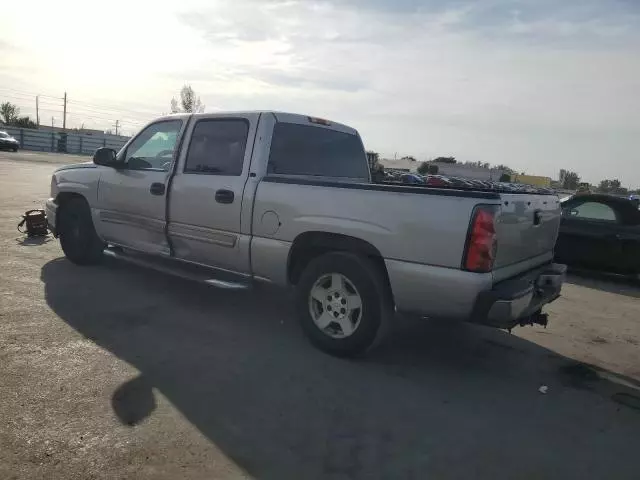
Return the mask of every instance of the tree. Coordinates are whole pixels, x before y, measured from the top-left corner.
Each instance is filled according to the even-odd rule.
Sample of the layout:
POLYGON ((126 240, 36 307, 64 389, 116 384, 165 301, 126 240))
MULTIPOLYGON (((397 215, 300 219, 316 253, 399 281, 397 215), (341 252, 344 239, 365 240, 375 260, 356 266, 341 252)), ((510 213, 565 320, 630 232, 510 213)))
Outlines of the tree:
POLYGON ((432 160, 433 162, 442 163, 454 164, 457 163, 455 157, 446 157, 440 156, 442 157, 437 157, 432 160))
POLYGON ((561 180, 563 188, 569 190, 575 190, 578 188, 580 181, 580 176, 576 172, 564 170, 561 170, 561 180))
POLYGON ((501 170, 507 173, 514 173, 514 170, 511 168, 503 164, 501 164, 494 167, 494 168, 498 170, 501 170))
POLYGON ((27 116, 22 116, 24 117, 16 118, 12 123, 12 125, 17 127, 24 128, 31 128, 33 129, 38 127, 38 126, 31 118, 27 116))
POLYGON ((376 162, 379 160, 379 153, 374 151, 368 150, 366 152, 367 156, 376 162))
POLYGON ((171 101, 171 113, 178 113, 183 112, 188 113, 199 113, 203 112, 205 107, 202 103, 199 96, 198 98, 190 85, 184 85, 180 92, 180 106, 174 96, 171 101))
POLYGON ((20 111, 19 107, 9 102, 5 102, 0 105, 0 116, 2 117, 2 121, 7 125, 13 125, 18 118, 20 111))
POLYGON ((499 182, 510 182, 511 180, 511 176, 510 174, 505 172, 505 173, 502 174, 499 179, 499 182))
POLYGON ((370 168, 373 168, 373 166, 379 163, 379 153, 373 151, 367 150, 366 153, 367 158, 370 168))
POLYGON ((621 182, 617 179, 609 179, 603 180, 599 183, 598 191, 602 193, 619 194, 624 194, 628 193, 628 189, 621 186, 621 182))
POLYGON ((479 168, 489 169, 491 165, 487 162, 477 161, 467 161, 463 164, 466 165, 471 166, 479 168))
POLYGON ((437 175, 439 170, 439 166, 430 162, 422 162, 417 169, 417 172, 422 175, 437 175))

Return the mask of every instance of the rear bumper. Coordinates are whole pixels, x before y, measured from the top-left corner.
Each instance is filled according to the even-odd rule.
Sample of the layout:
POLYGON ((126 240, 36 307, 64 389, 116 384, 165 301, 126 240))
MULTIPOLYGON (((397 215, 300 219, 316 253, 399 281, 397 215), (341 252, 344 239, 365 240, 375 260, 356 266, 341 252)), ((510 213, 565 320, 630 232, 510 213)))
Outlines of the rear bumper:
POLYGON ((492 289, 480 293, 476 300, 471 317, 472 322, 500 328, 511 328, 519 324, 527 324, 535 322, 535 316, 539 314, 543 306, 558 298, 566 275, 566 266, 559 264, 551 264, 540 269, 533 270, 522 275, 497 284, 492 289))
POLYGON ((51 198, 46 201, 45 206, 45 211, 47 222, 49 229, 53 234, 55 236, 57 236, 56 225, 56 218, 58 206, 53 198, 51 198))

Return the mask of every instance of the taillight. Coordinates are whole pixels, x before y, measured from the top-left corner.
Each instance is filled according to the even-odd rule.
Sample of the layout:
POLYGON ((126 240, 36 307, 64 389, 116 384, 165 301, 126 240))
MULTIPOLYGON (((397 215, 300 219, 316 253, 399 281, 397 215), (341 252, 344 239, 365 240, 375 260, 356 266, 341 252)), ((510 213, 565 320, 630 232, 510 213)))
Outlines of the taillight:
POLYGON ((56 175, 54 174, 51 179, 50 188, 50 196, 51 198, 55 198, 57 196, 58 192, 58 185, 56 175))
POLYGON ((471 223, 468 235, 466 253, 463 264, 464 268, 469 271, 486 273, 492 271, 497 247, 495 227, 495 218, 496 212, 492 207, 486 206, 479 206, 474 210, 472 223, 471 223))

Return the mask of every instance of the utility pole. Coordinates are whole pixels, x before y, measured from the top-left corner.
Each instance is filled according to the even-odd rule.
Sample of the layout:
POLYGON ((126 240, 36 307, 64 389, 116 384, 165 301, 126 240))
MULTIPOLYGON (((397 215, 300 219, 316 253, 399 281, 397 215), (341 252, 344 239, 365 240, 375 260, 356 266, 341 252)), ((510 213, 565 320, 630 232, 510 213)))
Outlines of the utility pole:
POLYGON ((38 127, 39 125, 39 96, 36 96, 36 123, 38 127))
POLYGON ((120 120, 116 120, 114 127, 115 125, 115 133, 116 137, 118 135, 119 121, 120 120))
POLYGON ((54 126, 54 118, 52 115, 51 120, 51 125, 53 129, 54 126))
POLYGON ((66 130, 66 118, 67 100, 67 94, 65 91, 64 95, 63 114, 63 130, 66 130))

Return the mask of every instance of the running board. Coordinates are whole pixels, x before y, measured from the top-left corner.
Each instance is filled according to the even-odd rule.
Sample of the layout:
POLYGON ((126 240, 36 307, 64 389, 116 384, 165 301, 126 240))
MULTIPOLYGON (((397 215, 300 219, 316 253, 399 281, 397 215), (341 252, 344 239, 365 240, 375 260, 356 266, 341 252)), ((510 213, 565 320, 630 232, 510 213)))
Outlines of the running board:
POLYGON ((219 272, 209 268, 202 266, 169 258, 157 257, 122 249, 118 247, 109 247, 104 249, 104 255, 110 258, 121 260, 140 267, 152 269, 159 272, 206 284, 219 288, 231 290, 245 290, 249 289, 253 286, 248 278, 242 278, 227 272, 219 272))

